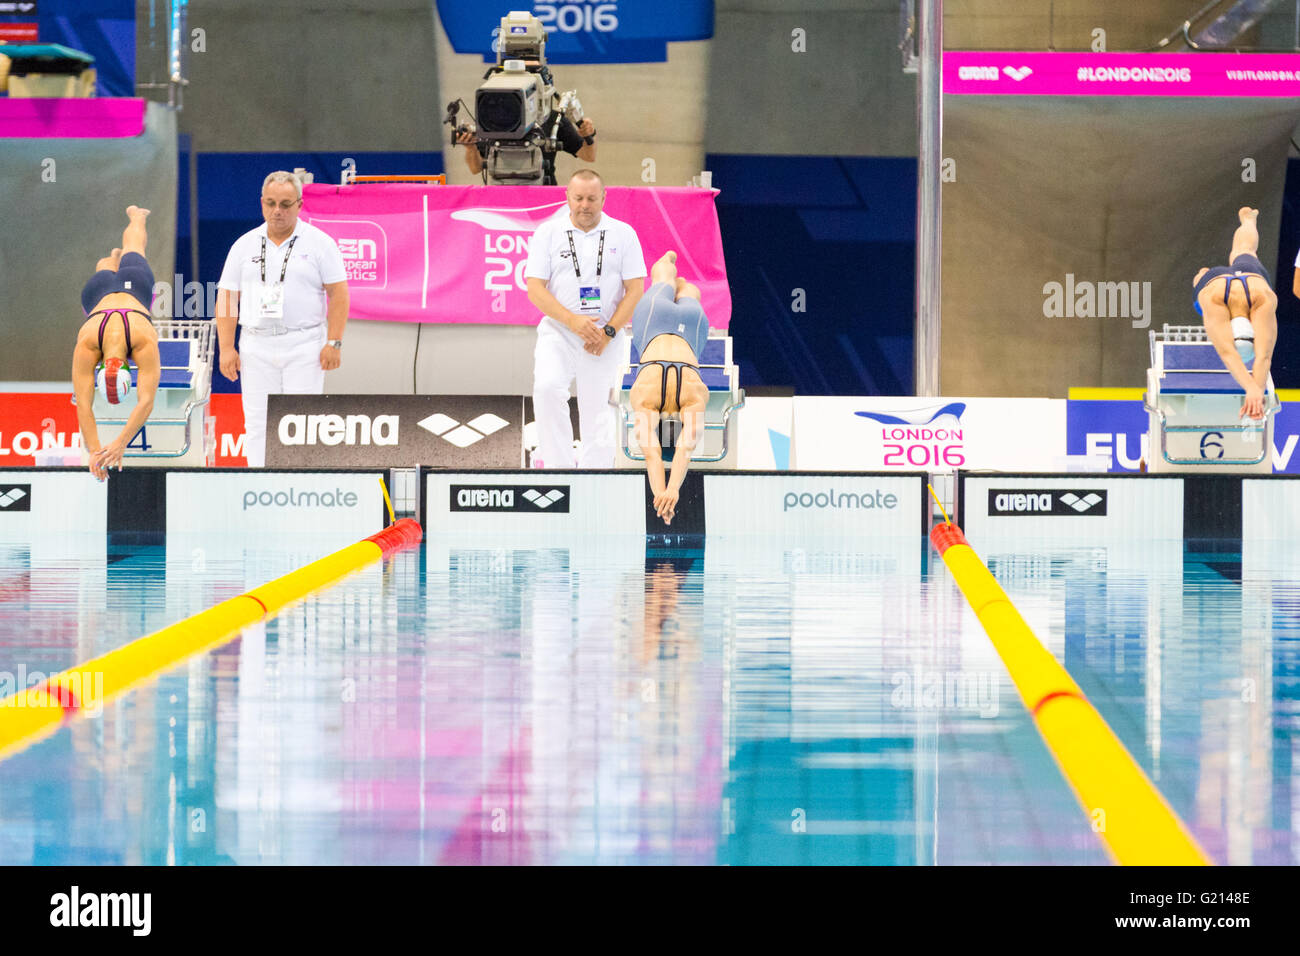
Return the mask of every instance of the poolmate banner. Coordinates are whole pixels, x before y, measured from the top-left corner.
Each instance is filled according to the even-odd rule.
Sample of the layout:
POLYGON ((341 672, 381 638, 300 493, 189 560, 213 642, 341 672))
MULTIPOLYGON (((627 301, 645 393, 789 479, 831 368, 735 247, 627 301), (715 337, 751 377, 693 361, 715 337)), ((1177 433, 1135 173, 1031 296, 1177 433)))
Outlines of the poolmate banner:
POLYGON ((709 536, 798 535, 847 539, 856 544, 878 537, 901 535, 919 539, 929 530, 924 509, 925 475, 841 474, 814 475, 794 474, 704 474, 707 528, 709 536))
POLYGON ((380 481, 383 471, 314 473, 306 472, 274 472, 257 470, 220 472, 173 472, 166 475, 166 532, 257 535, 285 533, 348 533, 359 539, 384 528, 386 511, 380 481))
POLYGON ((344 395, 270 395, 268 403, 266 458, 268 466, 399 467, 521 468, 523 452, 523 399, 519 396, 344 395))
POLYGON ((794 398, 792 468, 799 470, 851 470, 954 471, 960 468, 1017 471, 1061 471, 1065 445, 1065 404, 1064 400, 1018 398, 809 397, 794 398))
POLYGON ((496 63, 496 45, 502 16, 509 10, 528 11, 540 21, 547 32, 547 60, 552 63, 645 63, 666 61, 668 42, 709 39, 714 31, 714 0, 558 0, 554 2, 531 2, 519 0, 508 7, 460 0, 436 0, 437 14, 456 53, 482 53, 483 61, 496 63))
MULTIPOLYGON (((1150 461, 1148 414, 1139 400, 1079 400, 1071 399, 1066 403, 1067 454, 1093 456, 1110 459, 1109 471, 1115 473, 1137 473, 1143 460, 1150 461)), ((1272 455, 1274 474, 1300 474, 1300 455, 1296 454, 1300 439, 1300 404, 1283 400, 1282 408, 1275 414, 1272 455)), ((1212 464, 1216 455, 1222 455, 1222 446, 1213 439, 1218 433, 1209 430, 1202 449, 1208 464, 1212 464)))
POLYGON ((107 484, 96 480, 86 469, 77 468, 65 471, 28 470, 14 471, 0 471, 0 541, 11 541, 73 533, 105 533, 107 529, 107 484))

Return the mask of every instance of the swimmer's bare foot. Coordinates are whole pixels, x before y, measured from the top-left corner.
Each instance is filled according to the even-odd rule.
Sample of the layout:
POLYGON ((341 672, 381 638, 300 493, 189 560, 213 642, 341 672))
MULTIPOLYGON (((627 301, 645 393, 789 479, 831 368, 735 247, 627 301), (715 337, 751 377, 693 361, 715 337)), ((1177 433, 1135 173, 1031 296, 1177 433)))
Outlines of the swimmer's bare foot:
POLYGON ((131 220, 138 218, 142 219, 150 215, 151 211, 137 206, 134 205, 127 207, 126 213, 131 220))
POLYGON ((1238 212, 1239 220, 1244 224, 1248 219, 1253 220, 1257 218, 1260 210, 1249 207, 1241 207, 1238 212))
POLYGON ((665 282, 671 284, 675 283, 677 275, 676 264, 676 252, 670 250, 652 265, 651 274, 652 284, 665 282))

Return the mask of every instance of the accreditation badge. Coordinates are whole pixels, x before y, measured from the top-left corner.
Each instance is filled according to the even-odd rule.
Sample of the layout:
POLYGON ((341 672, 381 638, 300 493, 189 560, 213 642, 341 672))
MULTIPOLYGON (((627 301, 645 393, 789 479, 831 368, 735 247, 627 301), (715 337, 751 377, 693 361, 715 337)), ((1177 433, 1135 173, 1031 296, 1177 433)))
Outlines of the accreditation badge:
POLYGON ((269 284, 260 282, 257 293, 257 312, 259 319, 282 319, 284 315, 284 286, 280 283, 269 284))
POLYGON ((597 286, 581 286, 579 292, 579 303, 580 311, 587 313, 593 313, 598 314, 601 310, 601 299, 600 288, 597 286))

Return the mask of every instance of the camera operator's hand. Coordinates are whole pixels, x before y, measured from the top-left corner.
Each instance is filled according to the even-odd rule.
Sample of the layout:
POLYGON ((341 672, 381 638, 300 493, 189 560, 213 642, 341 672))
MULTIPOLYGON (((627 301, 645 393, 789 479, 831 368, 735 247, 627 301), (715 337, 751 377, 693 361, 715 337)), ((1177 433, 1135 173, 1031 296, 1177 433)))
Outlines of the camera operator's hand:
POLYGON ((589 118, 584 118, 577 128, 578 133, 585 138, 593 136, 595 132, 595 126, 589 118))
POLYGON ((477 145, 477 132, 468 130, 464 130, 456 135, 456 142, 465 147, 465 162, 471 174, 477 175, 481 173, 484 166, 484 162, 477 145))
POLYGON ((599 316, 589 316, 571 313, 570 328, 583 339, 584 349, 598 355, 608 339, 598 324, 599 316))

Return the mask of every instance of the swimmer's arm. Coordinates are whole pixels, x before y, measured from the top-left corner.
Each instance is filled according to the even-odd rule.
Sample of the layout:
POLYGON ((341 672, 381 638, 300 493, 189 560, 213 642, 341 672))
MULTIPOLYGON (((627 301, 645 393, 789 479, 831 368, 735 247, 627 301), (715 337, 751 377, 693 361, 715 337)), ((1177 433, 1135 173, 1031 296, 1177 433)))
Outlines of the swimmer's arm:
POLYGON ((608 324, 618 331, 631 322, 631 316, 644 291, 644 277, 633 279, 623 280, 624 296, 620 301, 608 324))
POLYGON ((139 346, 134 353, 137 363, 136 392, 136 404, 121 432, 103 451, 104 465, 119 464, 126 448, 145 424, 153 408, 160 379, 160 359, 157 346, 147 349, 139 346))
POLYGON ((1293 282, 1293 294, 1298 298, 1300 298, 1300 266, 1297 266, 1294 273, 1293 282))
POLYGON ((681 412, 683 428, 678 440, 673 458, 669 488, 674 493, 679 492, 690 465, 691 456, 698 445, 704 421, 704 414, 706 403, 691 402, 684 405, 681 412))
POLYGON ((77 416, 84 446, 88 454, 92 455, 100 449, 97 427, 93 412, 93 405, 95 388, 94 373, 96 362, 95 355, 79 342, 74 351, 72 378, 73 390, 76 402, 77 416))
MULTIPOLYGON (((660 446, 656 437, 659 418, 659 409, 646 405, 638 405, 634 397, 632 406, 634 414, 636 440, 645 459, 648 480, 653 495, 657 496, 663 492, 666 486, 665 471, 660 446)), ((640 386, 634 384, 634 393, 640 386)))
POLYGON ((1263 386, 1254 380, 1237 350, 1234 343, 1230 324, 1226 319, 1212 319, 1207 316, 1205 323, 1205 330, 1225 367, 1245 393, 1246 399, 1243 408, 1251 417, 1258 418, 1263 415, 1263 386))

